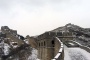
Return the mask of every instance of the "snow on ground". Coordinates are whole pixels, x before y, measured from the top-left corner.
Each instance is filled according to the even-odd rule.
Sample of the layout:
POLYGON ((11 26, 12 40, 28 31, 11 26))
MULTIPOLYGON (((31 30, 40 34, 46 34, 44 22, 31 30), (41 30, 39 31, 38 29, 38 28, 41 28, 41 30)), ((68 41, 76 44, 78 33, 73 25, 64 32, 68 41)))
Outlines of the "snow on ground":
POLYGON ((65 45, 64 47, 64 60, 71 60, 70 56, 69 55, 69 51, 67 47, 65 45))
POLYGON ((7 55, 9 54, 10 50, 10 46, 8 44, 4 43, 4 54, 7 55))
POLYGON ((37 57, 38 53, 36 49, 33 48, 32 51, 32 55, 29 56, 28 60, 39 60, 37 57))
POLYGON ((29 44, 29 39, 25 39, 25 41, 24 39, 25 43, 29 44))
POLYGON ((64 60, 90 60, 90 53, 89 53, 86 51, 82 49, 78 48, 68 48, 65 46, 64 45, 65 56, 64 60))

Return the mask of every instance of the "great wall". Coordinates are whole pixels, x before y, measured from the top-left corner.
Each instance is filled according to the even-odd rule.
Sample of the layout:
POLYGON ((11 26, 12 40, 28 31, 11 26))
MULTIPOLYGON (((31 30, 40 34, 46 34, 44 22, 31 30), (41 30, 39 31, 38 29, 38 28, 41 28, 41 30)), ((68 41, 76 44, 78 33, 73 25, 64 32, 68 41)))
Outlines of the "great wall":
POLYGON ((68 37, 64 36, 67 35, 68 31, 67 33, 63 33, 63 34, 59 32, 60 33, 48 32, 47 32, 43 34, 38 37, 38 51, 39 55, 38 56, 40 60, 64 60, 64 51, 63 42, 61 42, 63 38, 64 39, 67 40, 65 39, 70 40, 74 38, 74 36, 73 38, 72 33, 70 34, 69 32, 68 37), (61 34, 61 38, 60 36, 61 34))
MULTIPOLYGON (((65 56, 65 54, 64 47, 65 43, 71 42, 71 45, 74 47, 77 47, 82 49, 85 50, 90 53, 90 48, 79 44, 79 43, 73 40, 76 38, 77 38, 74 34, 73 32, 69 32, 67 31, 63 32, 59 32, 49 31, 44 33, 40 35, 35 38, 34 37, 30 37, 29 35, 25 38, 22 36, 18 35, 16 30, 9 29, 7 26, 3 26, 1 29, 2 33, 1 32, 0 39, 3 40, 4 40, 4 42, 10 45, 12 49, 12 51, 8 54, 10 55, 0 56, 2 59, 0 60, 8 60, 12 59, 9 57, 12 56, 16 54, 18 54, 20 58, 18 59, 21 60, 27 60, 27 56, 26 58, 24 54, 24 56, 22 56, 23 52, 25 54, 27 54, 28 57, 30 53, 31 55, 30 51, 32 51, 29 49, 32 49, 27 47, 31 47, 37 49, 38 53, 38 60, 64 60, 65 56), (18 53, 21 51, 23 51, 22 53, 18 53), (73 44, 77 44, 74 46, 73 45, 73 44), (17 45, 16 49, 14 46, 16 46, 17 45), (25 53, 27 52, 25 51, 29 52, 29 53, 25 53), (27 41, 27 43, 24 42, 27 41)), ((2 51, 2 48, 0 48, 1 49, 0 52, 2 51)), ((66 45, 68 46, 67 43, 66 45)), ((2 54, 1 52, 0 54, 2 54)))

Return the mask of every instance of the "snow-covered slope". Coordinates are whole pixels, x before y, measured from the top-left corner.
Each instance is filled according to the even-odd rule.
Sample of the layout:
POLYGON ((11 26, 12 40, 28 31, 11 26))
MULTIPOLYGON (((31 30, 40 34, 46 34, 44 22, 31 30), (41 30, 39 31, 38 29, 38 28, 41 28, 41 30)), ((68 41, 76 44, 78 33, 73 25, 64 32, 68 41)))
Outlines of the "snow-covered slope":
POLYGON ((38 51, 37 50, 33 48, 31 52, 33 53, 28 57, 28 60, 40 60, 36 57, 38 56, 38 51))
POLYGON ((82 49, 78 48, 68 48, 65 46, 64 45, 64 50, 65 56, 64 60, 90 60, 90 53, 89 53, 86 51, 82 49))
POLYGON ((66 24, 65 26, 57 28, 51 31, 53 32, 57 32, 68 31, 73 30, 77 31, 84 30, 84 29, 76 25, 69 23, 70 24, 66 24))

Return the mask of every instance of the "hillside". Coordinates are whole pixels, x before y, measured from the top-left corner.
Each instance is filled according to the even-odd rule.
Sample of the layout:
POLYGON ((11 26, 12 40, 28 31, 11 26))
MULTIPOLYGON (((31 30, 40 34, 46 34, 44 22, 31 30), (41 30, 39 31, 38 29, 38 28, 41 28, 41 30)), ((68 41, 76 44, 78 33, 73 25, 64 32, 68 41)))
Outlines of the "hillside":
POLYGON ((79 26, 69 23, 70 24, 67 24, 64 26, 57 28, 51 31, 54 32, 73 32, 77 34, 78 35, 79 34, 87 36, 90 36, 90 28, 83 28, 79 26))
MULTIPOLYGON (((79 26, 69 23, 69 24, 64 25, 66 26, 59 27, 51 31, 47 32, 44 33, 36 37, 30 37, 28 34, 26 37, 22 37, 24 36, 18 34, 16 30, 11 29, 7 26, 2 26, 0 32, 0 59, 5 60, 17 60, 15 59, 24 60, 30 60, 30 59, 34 60, 32 59, 36 60, 37 58, 37 50, 36 50, 38 46, 37 43, 38 45, 38 39, 41 40, 39 39, 49 38, 57 36, 61 36, 63 37, 65 32, 67 37, 68 35, 72 36, 75 36, 74 39, 71 39, 85 46, 90 47, 90 28, 83 28, 79 26), (23 57, 22 55, 23 53, 23 57), (33 55, 34 54, 36 55, 33 55)), ((65 39, 61 39, 63 40, 65 39)))
MULTIPOLYGON (((13 30, 11 29, 7 26, 2 26, 0 32, 0 60, 18 60, 16 59, 21 60, 27 60, 33 58, 31 57, 30 57, 32 53, 33 49, 28 43, 27 45, 28 40, 27 42, 26 40, 23 36, 18 34, 16 30, 13 30), (22 54, 23 54, 23 55, 22 56, 22 54)), ((34 48, 34 50, 35 50, 35 49, 34 48)))
POLYGON ((79 26, 69 23, 70 24, 66 24, 66 25, 55 29, 50 32, 72 32, 75 37, 76 35, 76 38, 74 40, 82 44, 83 45, 90 47, 90 28, 83 28, 79 26))

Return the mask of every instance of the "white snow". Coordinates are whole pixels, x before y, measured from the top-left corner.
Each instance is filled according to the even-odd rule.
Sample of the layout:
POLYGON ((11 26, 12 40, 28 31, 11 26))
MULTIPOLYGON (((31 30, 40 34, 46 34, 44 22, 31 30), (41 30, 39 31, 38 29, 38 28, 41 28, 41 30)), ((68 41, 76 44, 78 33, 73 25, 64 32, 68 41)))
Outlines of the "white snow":
POLYGON ((3 39, 0 44, 0 48, 4 51, 1 52, 4 52, 4 55, 8 55, 10 51, 10 47, 6 42, 5 44, 3 39))
POLYGON ((72 27, 72 25, 68 25, 67 27, 72 27))
POLYGON ((71 45, 75 45, 73 43, 69 43, 71 45))
POLYGON ((59 52, 62 52, 63 48, 61 48, 60 47, 59 52))
POLYGON ((14 45, 13 48, 17 48, 18 46, 19 45, 14 45))
POLYGON ((74 42, 81 46, 83 46, 89 49, 90 49, 90 48, 79 43, 80 42, 72 41, 74 42))
POLYGON ((10 44, 13 48, 17 48, 18 46, 17 42, 10 42, 10 44))
POLYGON ((70 56, 69 55, 69 51, 67 47, 65 45, 64 47, 64 60, 71 60, 70 56))
POLYGON ((29 39, 25 39, 25 41, 24 39, 25 43, 29 44, 29 39))
POLYGON ((65 45, 64 48, 65 56, 64 60, 90 60, 90 53, 89 53, 86 51, 82 49, 78 48, 67 48, 65 45))
POLYGON ((60 55, 62 53, 58 53, 55 57, 57 59, 60 55))
POLYGON ((32 51, 32 55, 29 56, 28 60, 39 60, 37 57, 38 53, 36 49, 33 48, 32 51))
POLYGON ((4 54, 7 55, 9 54, 10 50, 10 48, 9 50, 10 46, 8 44, 4 43, 4 54))

